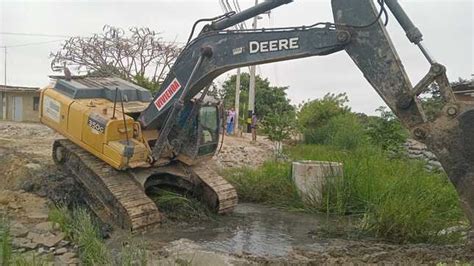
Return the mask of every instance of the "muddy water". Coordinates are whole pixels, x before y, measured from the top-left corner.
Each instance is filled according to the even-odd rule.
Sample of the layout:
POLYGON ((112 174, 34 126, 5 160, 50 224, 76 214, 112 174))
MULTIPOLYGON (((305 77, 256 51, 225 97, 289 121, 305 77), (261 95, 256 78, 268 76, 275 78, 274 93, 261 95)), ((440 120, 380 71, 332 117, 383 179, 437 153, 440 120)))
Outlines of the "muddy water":
POLYGON ((321 214, 320 216, 294 212, 290 212, 255 204, 248 204, 244 203, 237 206, 233 214, 219 217, 214 221, 197 224, 178 223, 166 224, 157 229, 137 237, 143 238, 149 246, 155 242, 156 246, 165 245, 173 241, 184 238, 191 240, 205 250, 231 254, 239 254, 274 257, 283 257, 296 249, 309 249, 315 251, 323 249, 328 243, 323 239, 315 239, 311 232, 323 230, 329 224, 340 223, 334 219, 321 214))

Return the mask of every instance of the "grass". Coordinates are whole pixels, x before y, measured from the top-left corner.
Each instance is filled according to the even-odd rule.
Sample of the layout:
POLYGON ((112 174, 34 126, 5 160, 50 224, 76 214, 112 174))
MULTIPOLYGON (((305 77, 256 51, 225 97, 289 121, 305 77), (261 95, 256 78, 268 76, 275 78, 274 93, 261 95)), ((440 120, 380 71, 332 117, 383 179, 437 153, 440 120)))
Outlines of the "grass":
POLYGON ((13 251, 12 242, 12 238, 10 234, 9 227, 9 221, 4 217, 0 215, 0 265, 5 266, 13 265, 18 266, 39 266, 50 265, 51 257, 48 261, 43 257, 38 257, 35 253, 31 254, 31 253, 18 254, 13 251))
POLYGON ((166 214, 167 219, 178 221, 186 221, 190 219, 199 220, 206 220, 215 218, 215 214, 211 212, 207 206, 195 198, 190 195, 185 194, 185 195, 175 192, 167 190, 161 189, 156 189, 151 192, 151 196, 157 205, 160 210, 166 214))
POLYGON ((303 209, 304 205, 299 196, 296 188, 291 179, 291 166, 287 163, 268 161, 261 167, 257 169, 247 168, 236 168, 225 170, 224 169, 222 174, 235 186, 238 191, 240 201, 249 202, 259 202, 292 209, 303 209))
POLYGON ((79 257, 83 265, 121 265, 125 266, 138 265, 147 265, 146 249, 144 243, 135 240, 130 237, 126 244, 123 245, 120 253, 113 257, 107 248, 104 241, 101 236, 98 225, 91 214, 87 209, 78 207, 71 211, 67 207, 59 205, 51 209, 49 215, 49 220, 58 224, 60 229, 66 234, 67 238, 76 244, 79 249, 79 257))
POLYGON ((342 182, 333 183, 324 195, 324 206, 312 206, 302 203, 291 181, 290 163, 282 163, 268 162, 263 167, 254 170, 246 168, 231 170, 224 173, 237 189, 241 200, 253 202, 260 202, 291 209, 303 209, 307 211, 316 211, 340 214, 360 214, 362 218, 359 227, 360 231, 366 234, 396 242, 411 242, 450 243, 459 241, 461 235, 457 234, 442 235, 438 233, 442 230, 451 227, 465 224, 465 219, 459 206, 457 194, 452 185, 444 174, 425 171, 423 162, 400 159, 388 158, 386 154, 378 149, 368 146, 361 147, 351 151, 343 150, 334 147, 321 145, 300 145, 290 148, 286 151, 293 160, 312 160, 342 162, 344 166, 344 178, 342 182))
POLYGON ((11 239, 9 231, 9 226, 8 222, 6 218, 2 216, 0 216, 0 265, 7 265, 11 262, 12 258, 12 248, 11 239))
POLYGON ((71 211, 64 206, 59 206, 52 209, 49 214, 49 220, 58 224, 60 229, 65 233, 68 238, 78 245, 79 249, 79 255, 82 262, 86 265, 105 265, 110 264, 110 255, 101 236, 97 225, 94 221, 90 213, 85 208, 77 208, 71 211))

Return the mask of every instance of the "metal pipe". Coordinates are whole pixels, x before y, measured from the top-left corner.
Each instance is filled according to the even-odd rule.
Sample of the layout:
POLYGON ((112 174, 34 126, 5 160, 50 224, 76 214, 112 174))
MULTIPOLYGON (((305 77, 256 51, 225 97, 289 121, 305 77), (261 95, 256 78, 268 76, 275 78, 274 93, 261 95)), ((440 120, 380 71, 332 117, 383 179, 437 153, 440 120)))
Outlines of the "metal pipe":
POLYGON ((211 24, 211 28, 214 30, 222 30, 235 25, 256 16, 270 10, 282 5, 287 4, 294 0, 267 0, 257 5, 247 9, 239 13, 233 15, 229 17, 218 21, 211 24))

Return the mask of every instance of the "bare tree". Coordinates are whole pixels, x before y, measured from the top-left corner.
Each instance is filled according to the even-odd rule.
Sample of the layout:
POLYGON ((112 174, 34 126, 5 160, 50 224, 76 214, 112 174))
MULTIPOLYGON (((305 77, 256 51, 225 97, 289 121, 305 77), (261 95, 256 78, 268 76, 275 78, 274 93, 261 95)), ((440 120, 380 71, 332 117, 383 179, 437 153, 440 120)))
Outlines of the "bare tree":
POLYGON ((160 34, 147 28, 140 28, 134 27, 130 28, 128 34, 121 28, 105 25, 101 34, 95 34, 90 37, 72 37, 64 43, 62 49, 50 55, 52 59, 51 66, 54 71, 61 69, 66 65, 71 66, 79 72, 114 74, 119 75, 127 79, 137 81, 145 79, 154 84, 160 84, 166 76, 172 64, 181 50, 175 42, 165 42, 160 36, 160 34))

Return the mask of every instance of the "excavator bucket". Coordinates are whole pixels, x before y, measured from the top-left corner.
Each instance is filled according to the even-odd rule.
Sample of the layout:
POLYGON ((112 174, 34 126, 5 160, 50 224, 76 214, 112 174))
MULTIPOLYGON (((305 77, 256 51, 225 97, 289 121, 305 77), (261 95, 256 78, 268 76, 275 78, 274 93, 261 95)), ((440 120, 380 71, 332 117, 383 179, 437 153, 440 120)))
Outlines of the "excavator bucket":
POLYGON ((474 116, 473 103, 456 101, 445 72, 446 68, 433 60, 421 44, 422 36, 420 31, 415 27, 396 0, 376 1, 382 5, 377 6, 373 0, 332 0, 333 13, 337 30, 349 31, 351 40, 345 50, 362 72, 364 76, 416 139, 426 144, 429 149, 435 154, 445 170, 459 195, 461 204, 468 219, 474 223, 474 116), (382 21, 383 13, 387 13, 387 5, 407 33, 407 37, 418 46, 431 64, 430 72, 413 88, 382 21), (417 99, 418 95, 426 90, 434 82, 439 86, 445 104, 433 121, 427 121, 421 105, 417 99))

